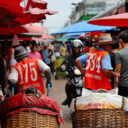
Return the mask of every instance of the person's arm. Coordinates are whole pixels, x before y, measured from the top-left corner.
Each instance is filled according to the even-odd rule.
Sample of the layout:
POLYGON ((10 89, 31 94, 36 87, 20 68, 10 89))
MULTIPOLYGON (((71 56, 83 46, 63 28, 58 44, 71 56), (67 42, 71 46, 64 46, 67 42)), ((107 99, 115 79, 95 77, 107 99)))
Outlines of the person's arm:
POLYGON ((116 76, 114 80, 114 87, 116 87, 119 80, 119 79, 121 68, 121 64, 116 64, 115 71, 116 72, 119 74, 119 76, 116 76))
POLYGON ((115 71, 116 72, 120 74, 121 68, 121 64, 116 64, 115 71))
MULTIPOLYGON (((114 78, 121 76, 120 75, 118 72, 112 71, 113 69, 111 65, 110 55, 109 54, 105 56, 102 61, 102 68, 104 73, 108 76, 114 76, 114 78)), ((114 88, 117 86, 115 82, 114 83, 114 88)), ((114 81, 115 81, 115 80, 114 79, 114 81)))
POLYGON ((108 76, 112 76, 116 77, 119 76, 118 72, 116 72, 106 69, 104 69, 103 72, 108 76))
POLYGON ((76 65, 79 69, 83 77, 84 75, 84 71, 80 60, 77 59, 75 62, 76 62, 76 65))
POLYGON ((39 70, 43 73, 44 73, 47 79, 47 83, 51 83, 52 74, 49 66, 44 63, 43 61, 39 60, 38 61, 39 70))
POLYGON ((11 68, 11 71, 8 77, 8 80, 9 86, 6 86, 4 90, 5 90, 6 96, 13 96, 14 95, 14 91, 11 90, 15 88, 14 87, 17 85, 18 79, 18 73, 16 69, 15 68, 11 68), (11 92, 13 93, 10 93, 11 92))
POLYGON ((116 77, 120 75, 116 72, 112 71, 113 69, 111 63, 110 55, 108 54, 103 58, 102 63, 102 68, 104 73, 108 76, 113 76, 116 77))
POLYGON ((10 87, 11 86, 15 86, 17 84, 18 78, 18 73, 16 69, 15 68, 11 68, 11 71, 8 78, 9 82, 10 87))
POLYGON ((83 66, 87 65, 86 64, 86 62, 88 55, 89 54, 84 54, 86 55, 83 55, 77 58, 75 62, 76 62, 76 65, 79 69, 82 75, 84 76, 84 72, 85 74, 83 66))
MULTIPOLYGON (((121 71, 121 61, 120 54, 118 53, 116 53, 116 62, 115 73, 116 71, 119 75, 121 71)), ((116 84, 118 81, 119 77, 116 77, 115 80, 116 84)))

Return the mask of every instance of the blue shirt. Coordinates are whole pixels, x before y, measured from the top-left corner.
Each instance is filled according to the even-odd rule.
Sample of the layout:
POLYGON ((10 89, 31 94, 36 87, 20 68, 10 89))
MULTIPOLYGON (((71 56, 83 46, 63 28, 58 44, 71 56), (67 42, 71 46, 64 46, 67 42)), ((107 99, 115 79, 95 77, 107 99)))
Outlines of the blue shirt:
POLYGON ((43 53, 43 59, 46 64, 50 64, 50 62, 51 62, 49 58, 49 54, 47 49, 44 49, 42 53, 43 53))
MULTIPOLYGON (((102 60, 102 69, 114 70, 113 69, 111 63, 110 55, 108 53, 102 60)), ((86 54, 81 56, 77 58, 78 61, 79 59, 81 63, 84 68, 88 57, 88 53, 86 53, 86 54)), ((100 50, 106 51, 102 48, 97 48, 100 50)))

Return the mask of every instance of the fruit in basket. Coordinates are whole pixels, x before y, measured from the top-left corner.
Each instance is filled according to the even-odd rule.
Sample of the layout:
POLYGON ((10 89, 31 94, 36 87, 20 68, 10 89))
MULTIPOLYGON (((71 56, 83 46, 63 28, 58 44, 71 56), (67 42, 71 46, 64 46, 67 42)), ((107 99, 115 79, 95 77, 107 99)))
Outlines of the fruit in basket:
POLYGON ((82 104, 77 104, 76 106, 76 110, 84 110, 97 109, 114 109, 119 108, 119 107, 113 104, 105 102, 101 103, 90 103, 86 105, 82 104))

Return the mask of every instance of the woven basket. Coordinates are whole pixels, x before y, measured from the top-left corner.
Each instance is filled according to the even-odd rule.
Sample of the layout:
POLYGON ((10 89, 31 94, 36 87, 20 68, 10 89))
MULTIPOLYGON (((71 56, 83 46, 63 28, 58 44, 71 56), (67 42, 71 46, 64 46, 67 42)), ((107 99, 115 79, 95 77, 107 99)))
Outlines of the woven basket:
POLYGON ((58 125, 57 118, 55 116, 43 115, 39 114, 36 112, 22 112, 15 114, 5 118, 1 121, 2 127, 3 128, 59 128, 59 123, 58 125))
MULTIPOLYGON (((73 128, 128 128, 128 112, 127 112, 121 109, 124 107, 124 99, 123 97, 122 104, 122 108, 120 109, 100 109, 84 110, 76 110, 72 115, 72 120, 73 128)), ((76 104, 75 105, 76 107, 76 104)))

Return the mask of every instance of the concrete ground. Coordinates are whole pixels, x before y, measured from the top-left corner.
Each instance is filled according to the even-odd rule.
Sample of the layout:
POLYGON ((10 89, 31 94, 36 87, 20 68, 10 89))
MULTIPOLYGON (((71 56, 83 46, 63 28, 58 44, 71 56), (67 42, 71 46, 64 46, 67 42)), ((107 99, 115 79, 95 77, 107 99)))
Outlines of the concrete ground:
POLYGON ((63 128, 72 128, 71 118, 70 109, 66 106, 61 105, 61 102, 66 98, 65 91, 65 86, 66 80, 62 78, 57 79, 59 80, 54 80, 53 78, 53 86, 50 93, 50 97, 54 98, 60 105, 61 109, 62 109, 62 113, 64 121, 64 125, 63 128))

